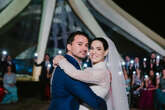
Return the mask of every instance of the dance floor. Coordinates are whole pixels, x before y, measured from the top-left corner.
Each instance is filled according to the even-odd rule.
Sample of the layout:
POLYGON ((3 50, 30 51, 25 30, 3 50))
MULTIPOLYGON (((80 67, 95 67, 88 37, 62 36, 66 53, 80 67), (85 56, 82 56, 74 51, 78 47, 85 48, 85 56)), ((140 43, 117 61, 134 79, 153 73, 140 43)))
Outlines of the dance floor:
MULTIPOLYGON (((36 98, 33 97, 33 98, 20 99, 19 102, 18 102, 14 104, 10 104, 0 105, 0 110, 47 110, 50 103, 50 101, 41 101, 40 99, 36 98)), ((139 109, 131 108, 130 110, 141 110, 139 109)))
MULTIPOLYGON (((17 103, 13 104, 1 104, 0 106, 0 110, 47 110, 50 103, 50 101, 44 101, 40 99, 39 91, 40 93, 39 83, 37 82, 22 81, 18 81, 17 84, 18 91, 19 101, 17 103)), ((129 110, 138 110, 140 109, 136 109, 132 108, 129 110)), ((2 83, 1 81, 0 79, 0 83, 2 83)))

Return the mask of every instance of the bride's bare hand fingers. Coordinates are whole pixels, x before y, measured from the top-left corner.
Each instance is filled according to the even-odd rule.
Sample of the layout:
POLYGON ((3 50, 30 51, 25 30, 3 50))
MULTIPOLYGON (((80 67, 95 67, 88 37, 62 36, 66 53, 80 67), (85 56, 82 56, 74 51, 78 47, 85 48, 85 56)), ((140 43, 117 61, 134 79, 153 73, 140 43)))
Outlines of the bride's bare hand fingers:
POLYGON ((61 61, 64 57, 60 55, 56 55, 58 56, 54 57, 53 62, 53 64, 58 65, 59 61, 61 61))

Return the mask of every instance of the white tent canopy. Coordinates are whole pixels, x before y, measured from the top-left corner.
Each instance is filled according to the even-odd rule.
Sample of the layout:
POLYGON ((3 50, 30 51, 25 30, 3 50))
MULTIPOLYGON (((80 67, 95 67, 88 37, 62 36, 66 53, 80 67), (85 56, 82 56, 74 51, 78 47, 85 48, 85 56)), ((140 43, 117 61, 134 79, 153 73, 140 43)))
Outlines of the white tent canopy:
MULTIPOLYGON (((112 22, 123 30, 128 33, 137 40, 144 45, 145 45, 149 48, 164 56, 165 54, 165 39, 162 38, 157 34, 132 17, 118 6, 111 0, 87 0, 89 1, 85 3, 90 3, 95 9, 98 12, 110 21, 112 22)), ((55 10, 55 6, 56 0, 44 0, 43 4, 44 4, 43 10, 39 37, 39 43, 37 48, 37 52, 39 53, 37 62, 41 62, 45 53, 46 46, 47 42, 44 42, 48 39, 51 23, 51 22, 53 15, 53 10, 55 10)), ((85 4, 84 6, 84 1, 82 0, 68 0, 71 7, 76 14, 92 33, 95 37, 100 36, 107 38, 107 36, 104 32, 104 31, 99 25, 95 19, 93 15, 89 10, 85 4)), ((0 16, 0 30, 5 25, 17 15, 29 4, 31 0, 14 0, 11 2, 1 11, 0 16)), ((39 73, 34 72, 33 75, 34 80, 38 80, 39 73)), ((36 71, 40 71, 35 69, 34 69, 36 71)))

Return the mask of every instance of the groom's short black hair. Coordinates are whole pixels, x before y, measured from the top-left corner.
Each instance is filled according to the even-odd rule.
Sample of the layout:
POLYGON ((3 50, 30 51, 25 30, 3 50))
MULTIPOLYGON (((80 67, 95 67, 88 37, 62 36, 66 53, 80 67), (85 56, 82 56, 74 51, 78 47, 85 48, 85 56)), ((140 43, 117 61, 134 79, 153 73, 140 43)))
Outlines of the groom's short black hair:
POLYGON ((89 42, 89 37, 85 32, 77 31, 72 33, 71 33, 68 38, 67 40, 67 44, 71 44, 73 42, 76 35, 82 35, 88 39, 89 42))

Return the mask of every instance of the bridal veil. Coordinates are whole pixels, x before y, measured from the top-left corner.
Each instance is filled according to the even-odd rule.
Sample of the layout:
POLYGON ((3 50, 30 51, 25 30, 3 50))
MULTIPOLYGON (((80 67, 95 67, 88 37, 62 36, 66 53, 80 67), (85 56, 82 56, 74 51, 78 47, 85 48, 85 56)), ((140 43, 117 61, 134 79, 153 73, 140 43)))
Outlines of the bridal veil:
POLYGON ((111 89, 109 92, 109 93, 106 98, 106 99, 108 110, 129 110, 128 101, 126 93, 125 82, 124 76, 122 71, 121 62, 121 58, 117 51, 117 50, 114 44, 110 39, 106 38, 105 39, 107 40, 109 47, 109 52, 107 56, 106 57, 105 61, 108 69, 111 73, 112 74, 111 89))

